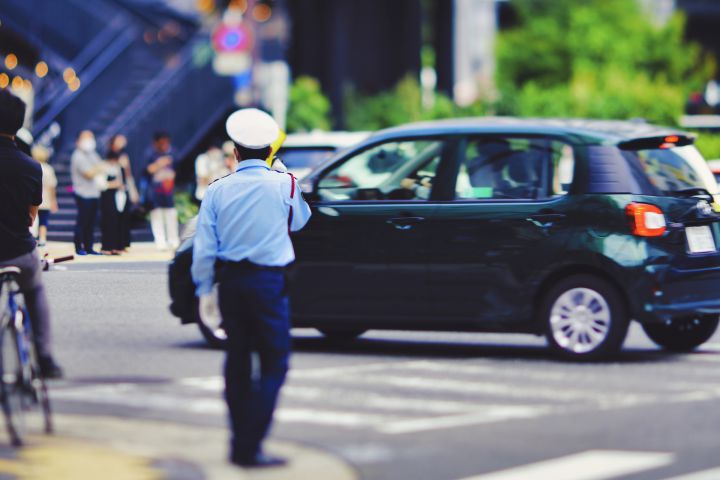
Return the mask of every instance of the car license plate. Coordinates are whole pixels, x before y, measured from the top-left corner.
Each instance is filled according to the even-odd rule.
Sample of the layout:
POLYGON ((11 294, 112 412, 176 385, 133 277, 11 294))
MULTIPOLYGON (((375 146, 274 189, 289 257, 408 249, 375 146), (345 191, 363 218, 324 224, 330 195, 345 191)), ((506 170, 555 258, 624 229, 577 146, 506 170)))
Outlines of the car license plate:
POLYGON ((709 226, 705 225, 706 226, 686 227, 685 229, 687 240, 689 253, 704 253, 713 252, 717 251, 716 247, 711 229, 709 226))

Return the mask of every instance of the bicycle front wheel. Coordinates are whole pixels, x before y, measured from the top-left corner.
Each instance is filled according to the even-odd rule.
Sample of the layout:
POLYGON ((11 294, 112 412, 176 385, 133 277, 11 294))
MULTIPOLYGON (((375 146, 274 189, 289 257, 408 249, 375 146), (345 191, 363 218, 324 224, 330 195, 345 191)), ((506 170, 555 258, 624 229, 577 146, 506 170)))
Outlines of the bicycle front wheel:
MULTIPOLYGON (((37 402, 41 407, 44 432, 47 434, 53 433, 52 413, 48 387, 45 380, 41 373, 39 359, 35 342, 31 338, 27 340, 30 353, 30 377, 32 390, 33 400, 37 402)), ((22 313, 27 316, 27 313, 23 307, 22 313)))
POLYGON ((13 446, 21 446, 26 432, 26 422, 25 413, 28 408, 27 386, 23 368, 20 346, 18 342, 18 332, 10 321, 0 332, 0 371, 2 380, 0 384, 0 399, 6 422, 7 431, 13 446))

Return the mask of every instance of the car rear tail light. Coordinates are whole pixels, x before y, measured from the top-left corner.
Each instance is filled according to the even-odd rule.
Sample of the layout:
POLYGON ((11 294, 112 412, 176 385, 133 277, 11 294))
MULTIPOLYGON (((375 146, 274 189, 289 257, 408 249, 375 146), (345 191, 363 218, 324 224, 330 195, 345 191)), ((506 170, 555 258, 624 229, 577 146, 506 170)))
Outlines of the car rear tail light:
POLYGON ((626 213, 630 222, 632 233, 637 236, 650 237, 661 236, 666 230, 666 223, 664 215, 661 209, 653 205, 642 203, 632 203, 626 206, 626 213))

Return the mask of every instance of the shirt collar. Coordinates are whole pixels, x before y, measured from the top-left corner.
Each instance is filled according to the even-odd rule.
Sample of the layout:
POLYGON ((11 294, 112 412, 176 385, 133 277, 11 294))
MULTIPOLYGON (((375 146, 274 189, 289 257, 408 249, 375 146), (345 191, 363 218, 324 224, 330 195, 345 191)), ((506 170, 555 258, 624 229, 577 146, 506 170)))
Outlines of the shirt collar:
POLYGON ((246 160, 241 161, 236 169, 236 172, 250 168, 255 168, 260 167, 264 168, 268 171, 270 169, 266 161, 258 159, 250 159, 246 160))

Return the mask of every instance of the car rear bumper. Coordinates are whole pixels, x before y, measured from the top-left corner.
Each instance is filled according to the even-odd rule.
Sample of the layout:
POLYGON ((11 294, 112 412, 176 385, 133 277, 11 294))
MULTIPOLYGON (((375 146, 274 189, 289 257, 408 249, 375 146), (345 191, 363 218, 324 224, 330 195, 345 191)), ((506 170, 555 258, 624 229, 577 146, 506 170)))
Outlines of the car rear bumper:
POLYGON ((648 313, 662 320, 675 317, 679 317, 691 315, 720 315, 720 302, 715 299, 710 301, 704 301, 681 303, 676 303, 668 305, 651 305, 648 313))
POLYGON ((677 317, 692 315, 720 315, 720 267, 686 270, 669 267, 660 268, 656 266, 651 269, 650 282, 645 283, 644 288, 640 289, 645 292, 639 296, 644 298, 639 312, 636 312, 639 320, 651 322, 656 321, 662 321, 677 317))

